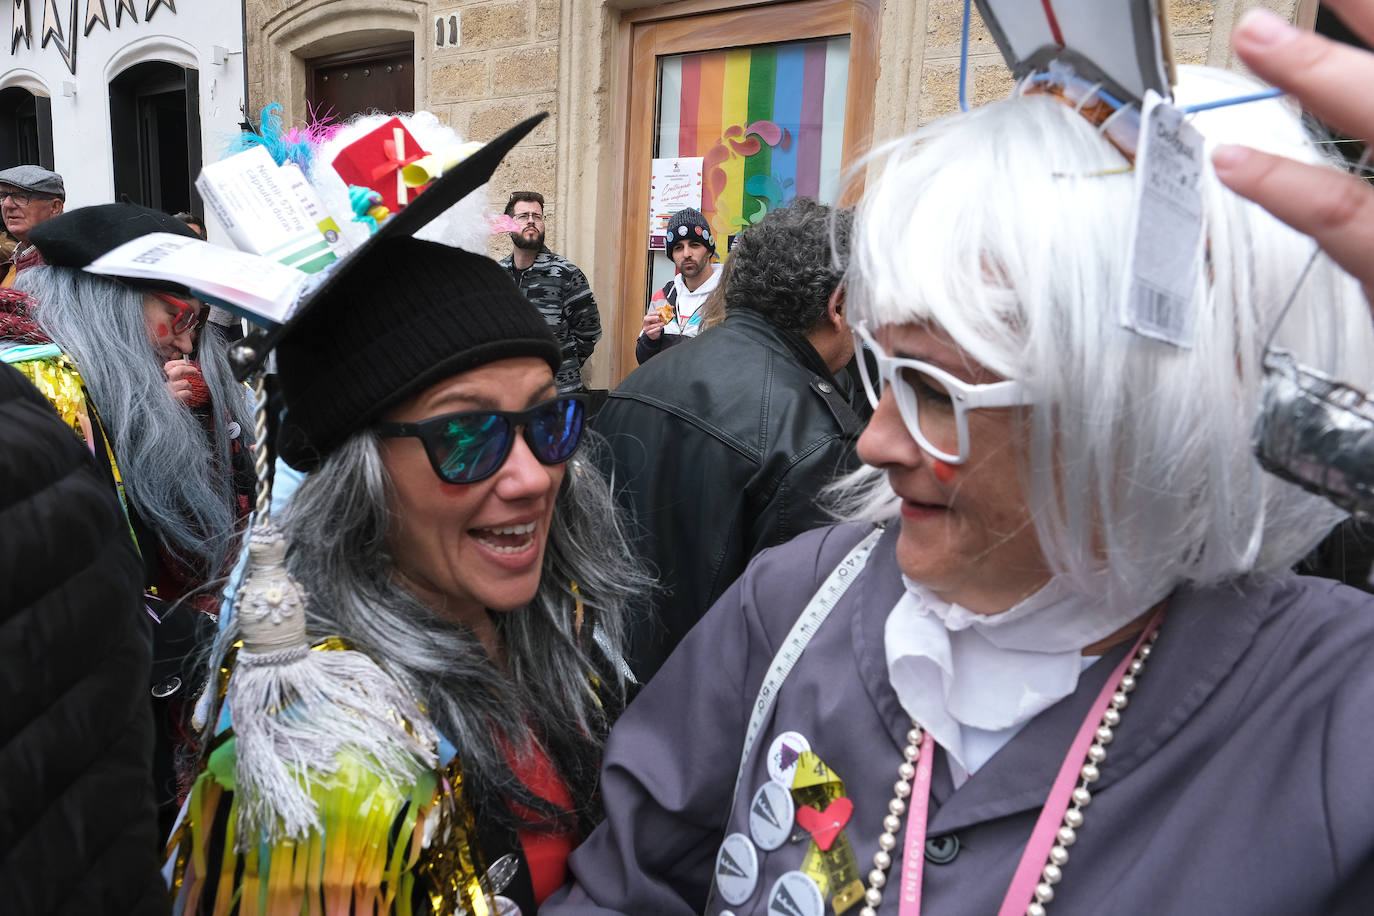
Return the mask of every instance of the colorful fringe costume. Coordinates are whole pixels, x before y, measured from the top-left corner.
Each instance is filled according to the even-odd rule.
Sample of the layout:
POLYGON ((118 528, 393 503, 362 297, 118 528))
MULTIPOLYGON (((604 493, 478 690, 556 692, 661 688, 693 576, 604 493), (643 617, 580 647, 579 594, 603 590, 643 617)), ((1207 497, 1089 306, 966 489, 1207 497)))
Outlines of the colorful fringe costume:
MULTIPOLYGON (((335 772, 311 778, 309 795, 319 814, 320 827, 300 838, 248 843, 237 833, 242 804, 236 789, 237 741, 225 715, 222 730, 194 784, 172 844, 172 885, 175 916, 282 916, 300 914, 485 914, 494 912, 478 880, 486 872, 475 839, 473 813, 465 798, 461 764, 456 758, 446 767, 423 770, 403 788, 377 775, 354 754, 342 753, 335 772)), ((340 640, 330 640, 314 648, 320 653, 345 650, 340 640)), ((229 682, 228 668, 221 670, 222 690, 229 682)))
MULTIPOLYGON (((406 691, 369 658, 334 637, 312 647, 305 638, 305 593, 285 568, 286 543, 268 516, 269 487, 262 483, 257 521, 249 540, 249 567, 235 602, 235 619, 242 637, 218 673, 219 727, 172 838, 171 882, 176 916, 294 916, 298 914, 488 914, 494 910, 479 879, 485 875, 459 760, 406 691), (440 769, 440 747, 453 762, 440 769)), ((265 415, 259 408, 259 461, 265 463, 265 415)))
MULTIPOLYGON (((81 376, 73 361, 54 344, 48 343, 15 347, 5 351, 2 358, 32 382, 68 426, 87 446, 101 463, 105 463, 127 515, 128 503, 119 469, 97 414, 88 396, 81 376)), ((131 527, 131 534, 137 546, 138 540, 131 527)))

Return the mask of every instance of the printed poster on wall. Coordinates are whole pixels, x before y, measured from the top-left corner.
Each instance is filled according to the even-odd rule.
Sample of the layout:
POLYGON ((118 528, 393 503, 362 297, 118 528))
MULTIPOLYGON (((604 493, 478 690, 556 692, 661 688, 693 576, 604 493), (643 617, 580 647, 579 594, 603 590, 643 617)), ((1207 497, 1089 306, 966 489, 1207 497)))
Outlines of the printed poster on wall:
POLYGON ((649 245, 650 250, 664 250, 666 243, 667 222, 678 211, 688 207, 700 209, 702 204, 703 157, 653 158, 651 171, 649 245))

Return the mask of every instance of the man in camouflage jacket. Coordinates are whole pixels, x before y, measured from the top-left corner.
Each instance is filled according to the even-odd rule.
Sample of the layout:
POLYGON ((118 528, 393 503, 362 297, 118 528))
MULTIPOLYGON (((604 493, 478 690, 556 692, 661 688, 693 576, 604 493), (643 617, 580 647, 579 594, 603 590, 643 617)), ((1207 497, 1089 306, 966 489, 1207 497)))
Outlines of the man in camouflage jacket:
POLYGON ((562 350, 563 362, 554 379, 560 393, 585 390, 580 368, 592 354, 601 332, 598 309, 586 277, 576 265, 544 246, 545 232, 542 195, 536 192, 518 191, 512 194, 504 212, 520 225, 519 230, 510 232, 515 250, 499 262, 508 270, 523 293, 539 310, 554 333, 562 350))

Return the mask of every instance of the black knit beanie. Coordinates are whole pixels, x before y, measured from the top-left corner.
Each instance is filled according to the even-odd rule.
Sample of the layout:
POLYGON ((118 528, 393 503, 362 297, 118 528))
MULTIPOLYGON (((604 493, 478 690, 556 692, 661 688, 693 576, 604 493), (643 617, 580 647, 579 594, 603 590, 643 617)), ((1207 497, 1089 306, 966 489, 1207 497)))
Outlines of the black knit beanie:
POLYGON ((347 269, 347 284, 333 284, 288 331, 277 346, 278 373, 287 409, 278 443, 279 454, 293 468, 309 472, 353 433, 374 423, 390 408, 438 381, 479 366, 511 357, 534 356, 544 360, 554 372, 561 364, 561 352, 545 320, 514 284, 508 273, 488 257, 437 243, 403 236, 377 240, 334 269, 347 269))
POLYGON ((675 245, 694 240, 704 245, 713 255, 717 251, 709 223, 701 212, 693 208, 685 208, 673 214, 666 227, 667 236, 665 248, 665 253, 671 259, 675 245))

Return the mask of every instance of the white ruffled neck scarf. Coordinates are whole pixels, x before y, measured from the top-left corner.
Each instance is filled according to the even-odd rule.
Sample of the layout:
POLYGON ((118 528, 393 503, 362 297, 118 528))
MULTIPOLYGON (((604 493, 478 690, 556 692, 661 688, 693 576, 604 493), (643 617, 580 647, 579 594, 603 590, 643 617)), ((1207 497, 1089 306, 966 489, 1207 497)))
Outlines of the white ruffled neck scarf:
POLYGON ((1006 733, 1007 740, 1035 716, 1075 691, 1083 666, 1082 648, 1111 635, 1154 603, 1112 610, 1074 595, 1057 578, 1005 612, 993 615, 979 614, 942 600, 929 590, 903 575, 906 590, 889 615, 885 626, 885 648, 890 680, 906 713, 919 722, 963 769, 955 775, 956 786, 971 767, 964 745, 964 728, 1006 733))

